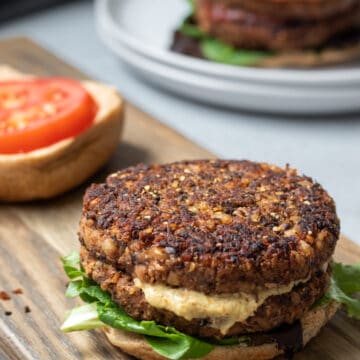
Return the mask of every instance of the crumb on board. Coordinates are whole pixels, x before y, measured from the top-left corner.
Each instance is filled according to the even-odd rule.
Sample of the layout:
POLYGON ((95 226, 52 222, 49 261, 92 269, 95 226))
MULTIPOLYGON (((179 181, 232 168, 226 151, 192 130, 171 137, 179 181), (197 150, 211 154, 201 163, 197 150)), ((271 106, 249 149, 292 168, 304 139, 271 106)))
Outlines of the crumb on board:
POLYGON ((12 312, 10 311, 5 311, 5 315, 7 316, 11 316, 12 314, 12 312))
POLYGON ((17 295, 22 294, 23 294, 23 290, 19 288, 15 289, 12 291, 12 293, 17 295))
POLYGON ((30 313, 31 311, 30 307, 29 306, 25 306, 24 309, 25 313, 30 313))
POLYGON ((5 300, 6 301, 11 299, 11 298, 8 293, 4 291, 0 291, 0 298, 1 300, 5 300))

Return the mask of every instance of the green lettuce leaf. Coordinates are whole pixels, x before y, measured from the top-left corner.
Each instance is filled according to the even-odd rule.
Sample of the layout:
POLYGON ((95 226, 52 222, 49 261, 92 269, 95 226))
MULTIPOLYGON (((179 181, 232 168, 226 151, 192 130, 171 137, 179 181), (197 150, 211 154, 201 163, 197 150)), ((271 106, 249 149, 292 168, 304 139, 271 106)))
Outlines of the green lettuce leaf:
POLYGON ((200 358, 212 351, 214 345, 192 337, 177 331, 175 328, 162 326, 157 324, 153 321, 137 321, 132 318, 120 307, 111 298, 110 294, 102 290, 99 285, 87 277, 80 265, 80 260, 78 255, 74 253, 69 256, 62 259, 65 272, 71 280, 67 288, 66 293, 66 297, 74 297, 78 296, 87 304, 83 306, 77 307, 67 313, 63 324, 60 329, 65 332, 88 330, 106 326, 143 335, 153 349, 163 356, 173 360, 193 358, 200 358))
POLYGON ((181 336, 175 341, 170 341, 166 339, 158 337, 151 337, 147 336, 146 338, 148 343, 154 348, 158 348, 161 355, 167 358, 176 360, 177 359, 190 359, 201 358, 211 351, 213 349, 213 345, 206 343, 194 338, 190 337, 185 337, 181 336), (164 342, 167 343, 166 347, 163 346, 164 342))
POLYGON ((90 330, 106 326, 105 324, 99 320, 97 308, 97 303, 90 303, 92 304, 87 304, 73 309, 66 314, 65 320, 62 325, 60 329, 64 332, 81 331, 86 330, 90 330))
POLYGON ((243 66, 256 65, 260 61, 264 59, 272 56, 272 53, 263 51, 258 51, 238 49, 219 40, 212 38, 208 38, 201 40, 201 47, 203 55, 208 59, 217 62, 226 64, 243 66))
POLYGON ((67 269, 70 268, 77 270, 80 268, 80 257, 78 252, 74 251, 71 254, 65 257, 61 258, 65 272, 70 278, 70 276, 67 269))
POLYGON ((62 258, 63 266, 64 270, 68 277, 72 280, 79 278, 85 275, 81 268, 80 267, 80 261, 79 254, 75 252, 74 252, 69 255, 69 256, 62 258))
POLYGON ((189 6, 190 4, 192 15, 195 11, 195 0, 188 0, 189 6))
POLYGON ((332 277, 330 282, 330 286, 326 295, 318 304, 321 305, 328 303, 331 301, 335 301, 346 306, 348 316, 353 317, 360 320, 360 299, 352 296, 355 294, 360 292, 360 264, 350 265, 346 265, 339 263, 334 263, 333 268, 332 277))
POLYGON ((83 282, 82 280, 76 280, 72 281, 68 284, 65 296, 69 298, 74 298, 80 296, 82 286, 83 282))
POLYGON ((204 39, 206 38, 206 34, 202 32, 200 28, 197 25, 190 22, 189 19, 186 19, 180 28, 179 31, 183 34, 187 36, 199 39, 204 39))
POLYGON ((346 265, 339 263, 335 263, 333 266, 333 276, 334 280, 338 283, 342 290, 347 294, 352 294, 360 292, 360 263, 352 265, 346 265))
POLYGON ((200 42, 200 46, 204 57, 209 60, 221 63, 240 66, 248 66, 255 65, 263 59, 273 56, 273 53, 268 51, 262 51, 239 49, 207 35, 192 21, 194 10, 191 15, 185 19, 179 30, 183 34, 190 37, 198 39, 200 42))
POLYGON ((210 352, 213 348, 212 345, 184 334, 171 327, 167 327, 156 324, 154 321, 137 321, 131 318, 126 312, 113 302, 110 302, 106 304, 98 304, 98 309, 99 319, 108 325, 114 328, 136 333, 144 335, 149 344, 162 355, 170 359, 177 359, 198 358, 203 356, 210 352))

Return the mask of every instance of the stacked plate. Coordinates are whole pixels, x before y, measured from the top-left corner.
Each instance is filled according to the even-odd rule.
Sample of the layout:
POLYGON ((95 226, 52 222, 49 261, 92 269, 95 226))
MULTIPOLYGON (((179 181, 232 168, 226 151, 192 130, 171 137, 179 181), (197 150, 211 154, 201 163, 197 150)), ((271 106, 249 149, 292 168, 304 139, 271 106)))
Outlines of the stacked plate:
POLYGON ((181 55, 169 51, 174 31, 189 12, 187 0, 96 0, 96 17, 99 34, 108 47, 133 69, 152 83, 189 98, 212 104, 234 108, 265 112, 306 114, 342 113, 360 111, 360 63, 346 66, 317 69, 268 69, 232 66, 220 64, 181 55))

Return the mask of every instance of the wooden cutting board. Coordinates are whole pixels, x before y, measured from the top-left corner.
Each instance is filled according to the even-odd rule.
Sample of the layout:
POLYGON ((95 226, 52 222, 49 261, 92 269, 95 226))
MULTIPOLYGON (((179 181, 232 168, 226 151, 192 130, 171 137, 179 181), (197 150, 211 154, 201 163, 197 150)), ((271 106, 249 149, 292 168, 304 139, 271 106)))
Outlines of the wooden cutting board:
MULTIPOLYGON (((124 139, 109 164, 85 185, 54 200, 18 205, 0 205, 0 289, 11 294, 11 301, 0 300, 0 359, 117 359, 126 360, 130 358, 109 345, 101 331, 63 334, 58 330, 66 311, 74 305, 74 300, 69 300, 63 297, 67 280, 61 268, 60 257, 78 248, 76 232, 80 214, 83 193, 86 186, 95 181, 101 181, 112 171, 141 162, 168 162, 177 160, 214 157, 214 155, 196 145, 129 104, 126 113, 126 125, 124 139), (24 293, 16 295, 10 292, 20 287, 24 293), (27 305, 32 312, 24 312, 27 305), (10 311, 12 315, 6 315, 5 311, 10 311)), ((340 311, 336 316, 310 344, 304 351, 296 355, 295 359, 326 360, 351 360, 360 359, 360 322, 349 319, 340 311)), ((17 38, 0 42, 0 63, 7 63, 25 72, 46 76, 53 75, 67 76, 79 79, 86 76, 26 38, 17 38)), ((343 237, 338 246, 336 254, 337 260, 350 263, 360 261, 360 247, 343 237)))

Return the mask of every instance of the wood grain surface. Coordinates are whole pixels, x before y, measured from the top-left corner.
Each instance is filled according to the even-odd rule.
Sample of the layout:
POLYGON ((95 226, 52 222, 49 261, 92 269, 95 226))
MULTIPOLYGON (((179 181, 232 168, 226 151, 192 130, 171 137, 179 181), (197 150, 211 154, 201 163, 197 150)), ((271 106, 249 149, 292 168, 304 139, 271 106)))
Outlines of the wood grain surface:
MULTIPOLYGON (((214 155, 196 145, 129 104, 126 113, 126 125, 124 139, 108 165, 85 185, 54 200, 15 205, 0 205, 0 289, 9 293, 12 297, 8 301, 0 300, 0 359, 131 359, 110 345, 101 331, 95 331, 67 334, 61 334, 59 327, 66 311, 74 305, 76 301, 65 299, 64 293, 67 280, 61 268, 60 257, 79 247, 76 235, 84 189, 91 182, 102 181, 109 172, 140 162, 165 162, 186 159, 215 157, 214 155), (11 294, 12 290, 20 287, 24 294, 11 294), (27 305, 31 312, 24 311, 27 305)), ((320 335, 309 344, 304 351, 295 356, 296 360, 311 359, 355 360, 360 358, 360 322, 349 319, 340 311, 336 316, 323 330, 320 335)), ((63 62, 47 51, 25 38, 18 38, 0 42, 0 62, 12 65, 22 71, 40 75, 58 75, 76 78, 87 78, 84 74, 63 62)), ((336 259, 349 263, 360 261, 360 248, 349 240, 342 238, 337 248, 336 259)))

